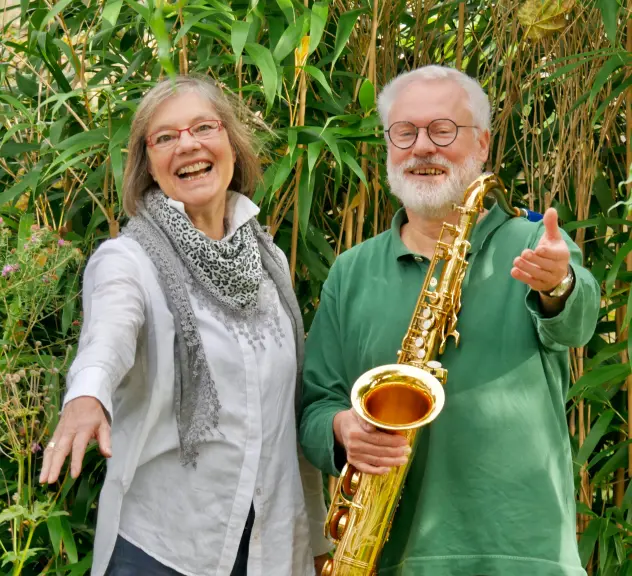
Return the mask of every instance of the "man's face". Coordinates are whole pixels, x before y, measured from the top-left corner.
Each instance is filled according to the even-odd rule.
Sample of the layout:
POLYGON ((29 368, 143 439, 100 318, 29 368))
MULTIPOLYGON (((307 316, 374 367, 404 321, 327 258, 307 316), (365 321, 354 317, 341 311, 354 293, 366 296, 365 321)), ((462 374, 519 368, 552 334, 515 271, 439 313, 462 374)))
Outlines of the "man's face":
POLYGON ((389 128, 396 122, 409 122, 418 127, 419 131, 415 143, 407 149, 398 148, 388 138, 388 176, 392 192, 399 197, 407 208, 430 218, 445 218, 449 212, 453 203, 460 202, 465 188, 480 175, 482 165, 487 159, 489 143, 489 133, 471 127, 473 123, 472 115, 467 106, 468 94, 456 82, 449 80, 415 81, 404 88, 393 103, 388 120, 389 128), (458 128, 456 139, 447 146, 437 145, 445 142, 439 124, 439 132, 434 134, 437 144, 429 138, 427 127, 431 122, 440 119, 450 120, 458 126, 468 126, 458 128))

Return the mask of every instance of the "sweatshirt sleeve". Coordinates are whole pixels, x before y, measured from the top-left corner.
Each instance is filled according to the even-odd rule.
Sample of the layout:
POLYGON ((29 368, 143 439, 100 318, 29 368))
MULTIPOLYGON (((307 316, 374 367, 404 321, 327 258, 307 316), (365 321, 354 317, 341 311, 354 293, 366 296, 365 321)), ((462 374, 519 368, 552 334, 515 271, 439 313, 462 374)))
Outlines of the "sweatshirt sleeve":
MULTIPOLYGON (((583 346, 590 340, 596 327, 600 305, 600 287, 593 275, 582 265, 583 258, 581 250, 571 239, 566 232, 562 230, 562 235, 570 250, 570 265, 575 276, 575 284, 569 297, 566 301, 563 310, 553 317, 545 317, 541 312, 538 292, 533 290, 529 289, 526 297, 526 304, 535 324, 538 335, 542 343, 545 347, 558 350, 562 348, 583 346)), ((529 248, 535 249, 545 229, 541 225, 529 248)))

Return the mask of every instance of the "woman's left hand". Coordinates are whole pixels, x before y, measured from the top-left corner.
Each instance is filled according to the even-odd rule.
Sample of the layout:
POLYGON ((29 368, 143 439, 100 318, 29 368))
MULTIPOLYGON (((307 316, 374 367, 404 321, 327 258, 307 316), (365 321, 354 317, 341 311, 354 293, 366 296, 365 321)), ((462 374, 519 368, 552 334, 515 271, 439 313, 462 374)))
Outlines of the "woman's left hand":
POLYGON ((314 562, 316 574, 316 576, 320 576, 325 563, 329 558, 330 557, 329 553, 326 553, 319 556, 314 557, 314 562))

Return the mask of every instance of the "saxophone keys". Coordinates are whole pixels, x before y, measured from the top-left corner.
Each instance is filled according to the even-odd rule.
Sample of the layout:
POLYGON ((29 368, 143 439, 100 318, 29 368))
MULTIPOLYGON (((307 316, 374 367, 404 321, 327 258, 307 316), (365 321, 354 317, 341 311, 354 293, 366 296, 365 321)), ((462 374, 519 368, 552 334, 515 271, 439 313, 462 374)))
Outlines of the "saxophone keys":
POLYGON ((438 282, 436 278, 434 277, 433 276, 430 280, 430 287, 434 288, 436 287, 438 282))
POLYGON ((415 345, 417 348, 421 348, 424 346, 425 342, 423 338, 422 337, 418 337, 415 341, 415 345))
POLYGON ((422 348, 417 351, 417 358, 422 359, 426 356, 426 350, 422 348))

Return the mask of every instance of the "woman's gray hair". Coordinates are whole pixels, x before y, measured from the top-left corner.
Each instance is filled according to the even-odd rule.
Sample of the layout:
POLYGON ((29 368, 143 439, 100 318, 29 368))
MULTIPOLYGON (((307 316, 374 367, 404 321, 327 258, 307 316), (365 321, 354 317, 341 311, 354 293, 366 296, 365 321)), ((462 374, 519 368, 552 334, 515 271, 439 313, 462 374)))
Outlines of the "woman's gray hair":
POLYGON ((388 128, 388 118, 392 105, 402 90, 415 81, 450 80, 461 86, 468 95, 468 108, 471 112, 474 124, 484 131, 489 131, 491 124, 491 110, 488 97, 478 82, 466 74, 452 68, 436 65, 427 65, 402 74, 396 77, 384 87, 379 96, 377 106, 383 125, 388 128))
POLYGON ((238 119, 238 102, 231 103, 228 97, 216 83, 205 77, 191 75, 165 79, 152 88, 142 99, 136 111, 132 122, 128 144, 128 154, 123 181, 123 208, 129 216, 135 215, 138 202, 152 185, 154 181, 148 170, 148 159, 146 141, 148 125, 159 106, 174 95, 185 92, 193 91, 205 98, 213 105, 234 149, 236 157, 234 173, 229 189, 251 197, 261 176, 261 168, 258 156, 254 147, 254 139, 252 131, 238 119))

